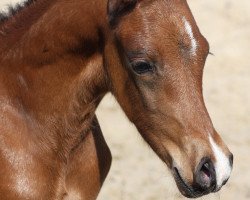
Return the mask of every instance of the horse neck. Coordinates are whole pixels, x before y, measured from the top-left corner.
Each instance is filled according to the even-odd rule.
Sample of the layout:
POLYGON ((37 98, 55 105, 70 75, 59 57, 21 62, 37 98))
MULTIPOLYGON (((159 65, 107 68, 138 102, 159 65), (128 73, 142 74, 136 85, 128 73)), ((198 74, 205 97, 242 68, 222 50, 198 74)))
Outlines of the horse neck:
MULTIPOLYGON (((4 85, 7 92, 14 102, 19 102, 14 105, 23 110, 43 129, 43 133, 49 132, 50 138, 46 138, 51 144, 64 143, 58 140, 63 140, 67 148, 73 145, 79 138, 81 132, 86 132, 94 115, 95 110, 98 104, 108 89, 107 84, 106 73, 103 67, 103 51, 105 40, 102 32, 106 25, 104 21, 105 19, 106 3, 100 0, 62 1, 54 0, 52 3, 44 0, 44 7, 48 9, 38 12, 40 15, 31 20, 32 24, 24 24, 19 31, 9 27, 13 22, 7 22, 4 29, 10 32, 1 38, 0 44, 8 44, 8 49, 2 45, 0 52, 0 70, 2 75, 7 77, 4 85), (66 142, 64 138, 68 138, 66 142)), ((34 4, 17 15, 14 20, 18 21, 18 17, 34 11, 40 7, 34 4)), ((41 5, 38 0, 37 5, 41 5)))
MULTIPOLYGON (((80 50, 76 48, 82 48, 84 44, 84 40, 88 39, 89 41, 94 42, 97 40, 100 29, 104 28, 105 24, 105 16, 106 12, 105 1, 99 0, 91 0, 93 1, 81 0, 72 1, 64 0, 37 0, 32 4, 24 8, 15 15, 10 17, 6 22, 0 24, 0 40, 1 44, 0 49, 0 53, 7 54, 13 52, 11 56, 15 53, 17 58, 20 57, 22 59, 34 58, 31 60, 38 60, 42 63, 41 58, 38 59, 37 56, 49 51, 52 58, 54 54, 58 56, 66 50, 80 50), (33 49, 32 55, 29 47, 33 49)), ((92 52, 81 52, 86 54, 92 52)), ((95 49, 87 49, 90 51, 95 49)), ((85 49, 79 49, 82 50, 87 50, 85 49)))

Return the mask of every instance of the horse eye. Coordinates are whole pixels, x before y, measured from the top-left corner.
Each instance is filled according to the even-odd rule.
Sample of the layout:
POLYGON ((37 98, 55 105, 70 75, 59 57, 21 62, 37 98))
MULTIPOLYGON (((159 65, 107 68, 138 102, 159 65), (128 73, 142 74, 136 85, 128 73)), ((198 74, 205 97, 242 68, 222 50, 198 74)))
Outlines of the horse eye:
POLYGON ((135 72, 140 75, 148 72, 153 72, 153 67, 150 63, 144 62, 139 62, 132 64, 132 67, 135 72))

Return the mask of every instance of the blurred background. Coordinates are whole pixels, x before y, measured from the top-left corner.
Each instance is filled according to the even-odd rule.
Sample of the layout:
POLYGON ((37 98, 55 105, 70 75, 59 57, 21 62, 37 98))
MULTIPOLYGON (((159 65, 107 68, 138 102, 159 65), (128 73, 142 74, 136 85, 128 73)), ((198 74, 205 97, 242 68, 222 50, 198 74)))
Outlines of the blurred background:
MULTIPOLYGON (((228 184, 218 193, 201 198, 205 200, 211 199, 232 200, 246 200, 250 199, 250 0, 188 0, 191 9, 201 31, 208 40, 210 44, 210 50, 214 55, 208 57, 204 73, 204 94, 207 107, 214 124, 216 128, 234 155, 234 169, 228 184)), ((170 174, 165 166, 142 139, 132 124, 127 119, 114 99, 111 95, 107 95, 99 107, 97 113, 105 137, 113 155, 113 161, 111 169, 107 179, 97 200, 148 200, 185 199, 180 195, 170 174)), ((8 4, 13 4, 21 0, 0 0, 0 8, 5 9, 8 4)))

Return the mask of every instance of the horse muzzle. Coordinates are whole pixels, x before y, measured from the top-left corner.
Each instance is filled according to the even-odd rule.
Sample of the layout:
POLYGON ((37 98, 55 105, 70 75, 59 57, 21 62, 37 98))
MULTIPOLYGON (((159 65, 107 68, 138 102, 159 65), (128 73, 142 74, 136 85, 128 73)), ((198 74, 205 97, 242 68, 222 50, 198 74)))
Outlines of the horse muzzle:
MULTIPOLYGON (((173 167, 172 172, 175 179, 177 185, 180 191, 185 197, 190 198, 197 198, 210 193, 219 191, 222 187, 222 186, 226 184, 229 178, 230 174, 228 175, 222 175, 217 173, 223 173, 223 171, 218 171, 216 168, 216 163, 215 163, 210 159, 206 157, 205 157, 203 158, 202 158, 195 171, 193 174, 193 183, 188 183, 183 177, 181 171, 177 167, 173 167), (218 178, 220 178, 223 177, 223 180, 218 180, 218 178)), ((232 170, 233 160, 233 156, 234 155, 230 154, 228 161, 229 165, 232 170)), ((229 167, 227 166, 224 168, 226 169, 229 167)))

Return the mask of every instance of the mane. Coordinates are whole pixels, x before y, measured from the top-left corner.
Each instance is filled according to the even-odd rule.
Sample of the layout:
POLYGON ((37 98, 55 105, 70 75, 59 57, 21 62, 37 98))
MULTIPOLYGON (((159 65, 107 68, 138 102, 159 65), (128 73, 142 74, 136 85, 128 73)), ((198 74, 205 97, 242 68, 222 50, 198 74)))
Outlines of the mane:
POLYGON ((27 7, 34 3, 37 0, 27 0, 21 3, 19 3, 13 6, 11 5, 8 6, 8 10, 3 12, 0 12, 0 25, 7 21, 12 17, 14 16, 22 10, 27 7))

